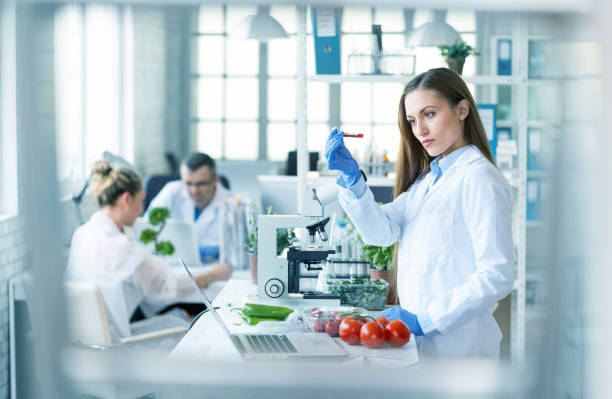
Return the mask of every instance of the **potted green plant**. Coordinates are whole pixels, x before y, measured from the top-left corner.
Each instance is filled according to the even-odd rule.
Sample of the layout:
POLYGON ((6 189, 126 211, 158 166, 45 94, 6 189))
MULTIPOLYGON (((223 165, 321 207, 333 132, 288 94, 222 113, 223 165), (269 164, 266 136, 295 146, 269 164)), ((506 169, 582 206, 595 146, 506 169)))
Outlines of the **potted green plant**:
MULTIPOLYGON (((249 264, 251 272, 251 280, 255 285, 257 282, 257 263, 258 241, 258 229, 255 215, 249 217, 247 230, 248 234, 247 239, 247 251, 249 259, 249 264)), ((277 229, 277 255, 279 255, 295 241, 295 235, 293 229, 277 229)), ((272 208, 268 207, 266 211, 266 215, 274 215, 272 208)))
POLYGON ((159 207, 151 210, 148 217, 149 223, 153 226, 158 226, 158 229, 148 228, 143 229, 140 234, 140 241, 145 244, 153 242, 154 244, 154 250, 156 255, 170 255, 174 253, 175 249, 173 245, 170 241, 158 241, 158 238, 165 226, 166 220, 169 216, 169 212, 167 208, 163 207, 159 207))
POLYGON ((449 68, 458 74, 462 73, 463 66, 466 58, 471 55, 477 56, 481 54, 474 48, 465 42, 461 40, 457 40, 450 46, 446 45, 442 45, 438 46, 449 68))

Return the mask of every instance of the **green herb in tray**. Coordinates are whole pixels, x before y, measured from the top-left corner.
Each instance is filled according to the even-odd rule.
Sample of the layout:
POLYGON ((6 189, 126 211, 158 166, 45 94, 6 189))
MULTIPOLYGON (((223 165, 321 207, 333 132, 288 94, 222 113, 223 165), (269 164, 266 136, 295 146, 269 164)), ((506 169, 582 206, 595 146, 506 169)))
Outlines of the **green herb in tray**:
POLYGON ((341 305, 362 307, 368 310, 380 310, 384 309, 386 299, 388 291, 388 283, 381 280, 374 280, 358 278, 354 278, 350 280, 332 281, 327 282, 329 292, 340 296, 341 305))

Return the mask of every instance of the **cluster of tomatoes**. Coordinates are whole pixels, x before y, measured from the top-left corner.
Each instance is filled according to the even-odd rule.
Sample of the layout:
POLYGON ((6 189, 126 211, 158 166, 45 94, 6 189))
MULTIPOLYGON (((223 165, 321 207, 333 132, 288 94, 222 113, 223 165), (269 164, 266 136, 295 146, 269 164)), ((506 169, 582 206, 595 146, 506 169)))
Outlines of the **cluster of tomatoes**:
POLYGON ((367 321, 363 318, 359 316, 348 316, 342 320, 339 326, 339 335, 347 344, 356 345, 362 343, 366 346, 372 348, 377 348, 382 346, 386 341, 393 346, 402 346, 409 342, 410 336, 410 331, 406 324, 400 320, 393 320, 390 323, 386 317, 381 317, 374 321, 367 321))

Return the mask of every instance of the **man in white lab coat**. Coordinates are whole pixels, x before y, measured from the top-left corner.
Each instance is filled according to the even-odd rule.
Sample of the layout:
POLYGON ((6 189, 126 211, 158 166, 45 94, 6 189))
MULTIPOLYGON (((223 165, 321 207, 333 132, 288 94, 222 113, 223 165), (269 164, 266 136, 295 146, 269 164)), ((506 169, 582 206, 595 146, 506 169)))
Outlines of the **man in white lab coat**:
POLYGON ((229 192, 219 184, 219 176, 216 172, 215 161, 205 153, 192 153, 182 162, 180 172, 182 181, 173 181, 166 184, 160 192, 151 202, 148 209, 150 210, 156 207, 165 207, 169 210, 171 218, 183 220, 195 223, 196 234, 200 252, 200 256, 203 261, 211 261, 219 257, 219 246, 222 234, 221 229, 221 213, 224 200, 229 192))

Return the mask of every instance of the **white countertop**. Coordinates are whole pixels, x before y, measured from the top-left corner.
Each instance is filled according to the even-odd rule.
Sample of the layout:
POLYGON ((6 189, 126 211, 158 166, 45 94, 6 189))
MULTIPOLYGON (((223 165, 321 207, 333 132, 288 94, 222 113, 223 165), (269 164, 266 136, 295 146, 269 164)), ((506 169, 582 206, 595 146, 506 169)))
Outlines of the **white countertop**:
MULTIPOLYGON (((176 360, 181 359, 206 362, 215 361, 233 361, 240 362, 244 361, 224 332, 209 313, 205 313, 194 325, 169 355, 169 359, 176 360)), ((256 326, 250 326, 240 323, 240 319, 231 309, 242 305, 250 297, 255 298, 257 287, 247 279, 240 279, 235 276, 227 282, 213 301, 213 305, 220 306, 218 312, 232 332, 244 332, 248 331, 273 333, 284 332, 292 330, 303 331, 301 326, 296 317, 289 317, 285 322, 266 322, 260 323, 256 326)), ((411 366, 418 363, 419 359, 414 338, 402 348, 394 348, 386 345, 382 348, 371 349, 361 345, 347 345, 339 338, 335 338, 336 342, 348 353, 345 362, 361 362, 369 364, 382 363, 387 364, 391 363, 401 366, 411 366)))

